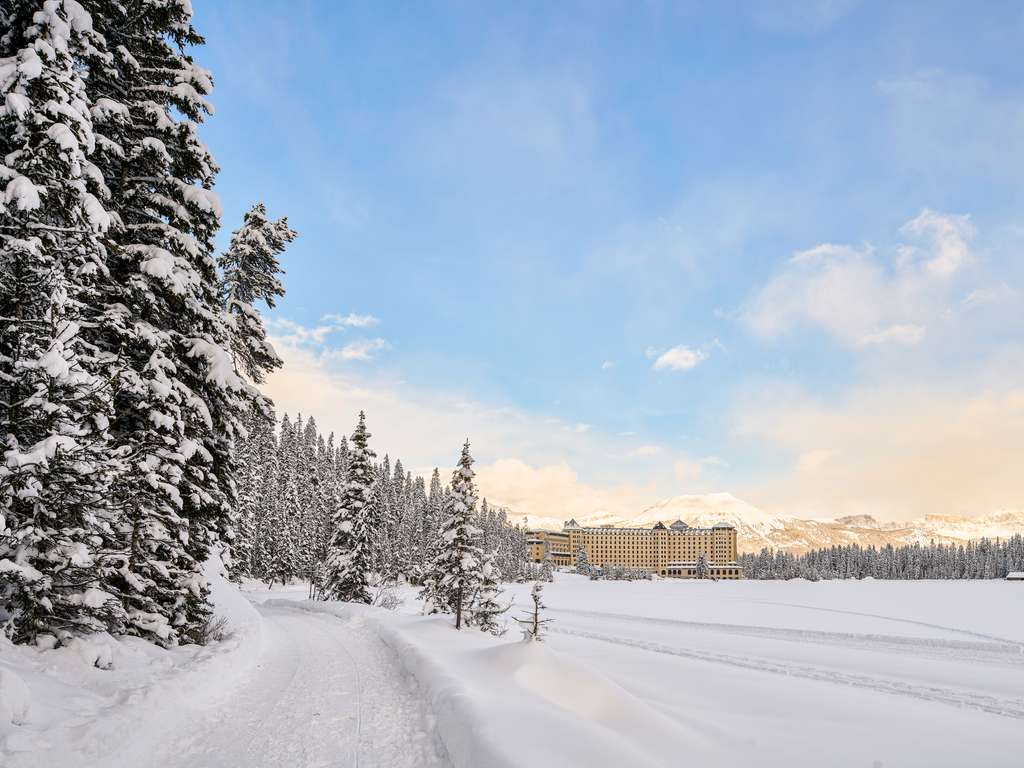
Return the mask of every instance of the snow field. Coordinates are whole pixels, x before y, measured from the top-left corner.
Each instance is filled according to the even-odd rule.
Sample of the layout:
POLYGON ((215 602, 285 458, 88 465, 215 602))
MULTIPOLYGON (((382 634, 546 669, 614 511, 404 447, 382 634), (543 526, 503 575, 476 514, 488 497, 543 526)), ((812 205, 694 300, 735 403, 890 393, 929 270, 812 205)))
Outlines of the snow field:
MULTIPOLYGON (((764 766, 1019 766, 1024 730, 1024 588, 1004 582, 693 582, 591 582, 567 573, 544 589, 551 631, 546 646, 594 667, 690 733, 689 741, 711 753, 700 760, 707 765, 757 764, 764 766)), ((529 585, 513 585, 508 592, 522 606, 529 585)))
POLYGON ((550 633, 544 643, 523 643, 514 619, 527 606, 530 584, 506 585, 508 633, 499 639, 472 629, 455 633, 449 616, 420 617, 412 588, 396 613, 360 605, 307 602, 305 584, 269 591, 254 582, 239 590, 215 574, 211 579, 218 614, 229 617, 232 636, 206 648, 157 649, 142 641, 101 637, 52 652, 0 644, 0 764, 13 768, 65 764, 87 767, 354 766, 492 768, 535 765, 646 766, 708 765, 887 767, 1019 766, 1024 730, 1024 587, 1007 582, 595 582, 562 572, 544 590, 550 633))

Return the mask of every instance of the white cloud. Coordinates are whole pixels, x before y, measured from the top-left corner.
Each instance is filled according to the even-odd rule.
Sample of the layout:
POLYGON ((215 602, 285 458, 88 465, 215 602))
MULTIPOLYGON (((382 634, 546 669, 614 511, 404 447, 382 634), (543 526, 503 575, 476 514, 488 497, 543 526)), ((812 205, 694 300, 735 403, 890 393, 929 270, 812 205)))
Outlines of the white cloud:
POLYGON ((370 360, 379 352, 390 347, 389 343, 384 339, 380 338, 358 340, 345 345, 339 349, 327 351, 326 356, 344 360, 370 360))
POLYGON ((706 467, 719 466, 726 466, 726 462, 717 456, 706 456, 696 459, 684 458, 676 460, 673 464, 673 476, 679 481, 685 483, 692 483, 701 479, 705 473, 706 467))
POLYGON ((482 495, 492 502, 509 507, 519 516, 526 515, 532 519, 541 518, 558 521, 604 513, 628 517, 654 502, 658 498, 655 486, 627 484, 598 487, 582 482, 573 468, 564 462, 534 466, 518 459, 504 458, 491 463, 477 466, 477 481, 482 495))
POLYGON ((799 473, 813 473, 824 467, 830 460, 838 454, 838 451, 831 449, 813 449, 800 454, 795 470, 799 473))
POLYGON ((975 231, 968 215, 943 215, 925 208, 918 216, 904 225, 901 229, 903 233, 929 239, 931 246, 930 254, 925 261, 926 270, 933 275, 943 277, 955 274, 971 257, 968 241, 974 236, 975 231))
POLYGON ((379 324, 379 319, 369 314, 364 314, 350 313, 346 315, 342 315, 335 313, 325 314, 321 319, 321 322, 326 322, 337 328, 351 327, 364 328, 373 326, 379 324))
POLYGON ((267 321, 268 327, 273 335, 284 344, 318 346, 325 345, 330 334, 352 328, 366 328, 377 324, 379 320, 371 315, 350 313, 346 315, 330 313, 321 317, 318 325, 311 327, 304 326, 290 319, 281 317, 270 317, 267 321))
POLYGON ((324 432, 350 433, 359 410, 366 410, 373 449, 388 452, 410 467, 452 466, 467 435, 471 439, 481 493, 494 502, 511 506, 519 514, 562 516, 582 515, 605 511, 627 517, 659 499, 654 479, 659 467, 642 464, 625 468, 619 438, 605 436, 585 424, 567 422, 507 407, 488 405, 457 393, 421 389, 338 365, 339 350, 314 350, 307 344, 294 344, 275 337, 272 341, 286 364, 269 376, 265 389, 279 412, 313 414, 324 432), (593 484, 579 477, 574 467, 584 467, 601 481, 593 484), (519 457, 530 457, 529 465, 519 457))
POLYGON ((1010 286, 1005 283, 1001 283, 995 286, 979 288, 971 291, 961 300, 961 306, 966 308, 971 307, 977 307, 1013 299, 1017 294, 1010 286))
POLYGON ((632 457, 649 457, 661 453, 662 449, 661 446, 650 444, 640 446, 630 451, 628 455, 632 457))
POLYGON ((968 243, 975 233, 967 216, 942 214, 926 209, 902 227, 900 232, 916 242, 898 246, 891 257, 885 257, 869 245, 858 247, 828 243, 794 254, 748 302, 740 318, 755 334, 771 339, 801 327, 817 327, 846 345, 864 347, 892 343, 911 346, 924 340, 926 327, 947 312, 952 279, 973 259, 968 243))
MULTIPOLYGON (((761 400, 747 400, 737 410, 736 432, 742 437, 755 441, 773 456, 792 454, 794 470, 759 488, 737 489, 755 504, 778 514, 827 518, 865 512, 885 518, 904 518, 927 514, 977 514, 1004 508, 1020 508, 1024 493, 1024 403, 1024 389, 942 391, 932 382, 885 382, 853 393, 838 403, 821 403, 805 392, 769 393, 761 400)), ((993 370, 978 377, 1021 382, 1019 366, 1017 371, 993 370)))
POLYGON ((684 345, 678 345, 660 354, 652 367, 656 370, 674 370, 679 371, 692 369, 705 359, 705 353, 699 350, 693 350, 684 345))
POLYGON ((895 324, 880 331, 863 336, 860 341, 861 346, 880 344, 894 343, 906 346, 918 345, 925 336, 926 330, 924 326, 909 324, 895 324))

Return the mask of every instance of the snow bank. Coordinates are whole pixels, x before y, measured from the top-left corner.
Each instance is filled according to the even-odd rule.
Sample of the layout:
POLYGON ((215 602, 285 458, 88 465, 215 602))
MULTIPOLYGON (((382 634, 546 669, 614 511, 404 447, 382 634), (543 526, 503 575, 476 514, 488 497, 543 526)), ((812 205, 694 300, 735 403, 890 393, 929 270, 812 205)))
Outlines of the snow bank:
POLYGON ((710 758, 699 735, 684 728, 607 678, 602 672, 540 644, 494 637, 472 629, 456 632, 449 618, 403 616, 368 607, 331 603, 272 601, 298 609, 347 617, 359 616, 375 630, 418 683, 437 717, 437 730, 456 768, 499 768, 528 765, 677 765, 680 753, 701 761, 710 758))
POLYGON ((229 637, 205 647, 186 646, 166 651, 138 638, 101 635, 78 639, 62 649, 47 650, 15 645, 0 637, 0 765, 11 768, 48 765, 113 766, 146 764, 146 749, 165 731, 195 716, 198 710, 217 705, 257 663, 261 644, 261 616, 225 577, 219 559, 206 564, 216 615, 227 618, 229 637))

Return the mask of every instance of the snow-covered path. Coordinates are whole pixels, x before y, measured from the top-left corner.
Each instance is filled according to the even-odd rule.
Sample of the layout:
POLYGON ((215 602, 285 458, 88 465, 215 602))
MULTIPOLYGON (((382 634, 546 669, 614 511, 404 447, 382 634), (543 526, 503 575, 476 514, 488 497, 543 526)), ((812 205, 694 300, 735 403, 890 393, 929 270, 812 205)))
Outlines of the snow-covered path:
POLYGON ((279 766, 349 768, 447 766, 444 750, 435 736, 432 715, 394 656, 360 617, 345 618, 301 611, 278 602, 256 606, 263 618, 263 651, 256 671, 230 694, 227 704, 194 719, 178 733, 166 733, 155 746, 151 739, 114 757, 108 764, 179 768, 202 768, 279 766))

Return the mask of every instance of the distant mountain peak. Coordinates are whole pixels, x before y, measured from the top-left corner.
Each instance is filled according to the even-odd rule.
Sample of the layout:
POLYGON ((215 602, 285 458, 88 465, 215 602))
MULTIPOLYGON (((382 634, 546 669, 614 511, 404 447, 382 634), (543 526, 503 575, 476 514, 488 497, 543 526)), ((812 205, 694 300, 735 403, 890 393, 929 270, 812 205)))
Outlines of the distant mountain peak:
MULTIPOLYGON (((921 543, 961 543, 982 538, 1005 538, 1017 533, 1024 533, 1024 509, 1003 509, 976 516, 930 514, 914 520, 890 522, 880 521, 868 514, 847 515, 833 520, 816 520, 770 515, 757 507, 727 492, 680 495, 664 499, 631 516, 605 512, 576 517, 579 526, 650 527, 660 522, 668 526, 678 519, 692 527, 710 527, 717 523, 727 523, 737 529, 739 550, 749 552, 767 548, 796 552, 838 545, 882 546, 921 543)), ((529 520, 529 526, 559 530, 565 521, 536 517, 529 520)))

